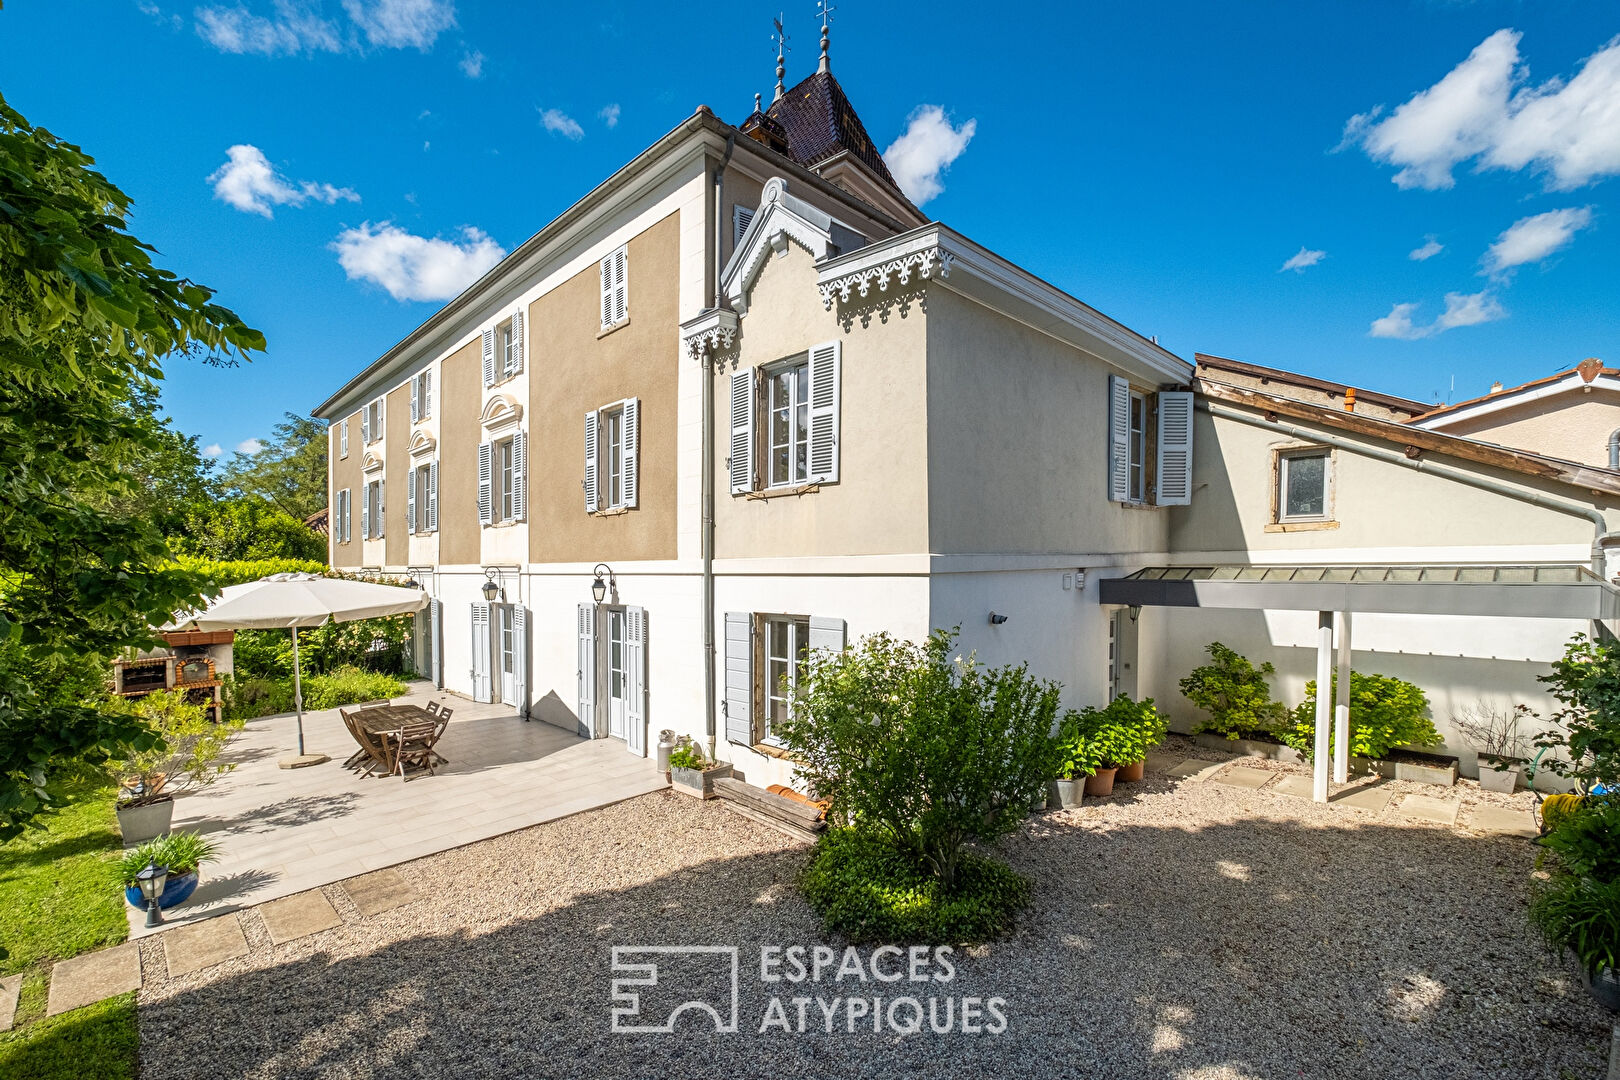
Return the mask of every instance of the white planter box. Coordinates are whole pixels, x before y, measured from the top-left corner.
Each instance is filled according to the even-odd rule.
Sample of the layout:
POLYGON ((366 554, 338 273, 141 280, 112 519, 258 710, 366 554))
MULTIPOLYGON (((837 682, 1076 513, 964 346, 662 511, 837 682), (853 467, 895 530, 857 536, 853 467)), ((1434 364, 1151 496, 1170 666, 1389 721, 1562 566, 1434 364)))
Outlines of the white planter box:
POLYGON ((1516 790, 1522 773, 1521 766, 1515 765, 1499 770, 1482 760, 1479 767, 1479 783, 1481 789, 1510 794, 1516 790))
POLYGON ((162 835, 170 831, 174 805, 172 798, 165 798, 158 802, 134 807, 118 807, 116 811, 124 846, 131 846, 162 835))

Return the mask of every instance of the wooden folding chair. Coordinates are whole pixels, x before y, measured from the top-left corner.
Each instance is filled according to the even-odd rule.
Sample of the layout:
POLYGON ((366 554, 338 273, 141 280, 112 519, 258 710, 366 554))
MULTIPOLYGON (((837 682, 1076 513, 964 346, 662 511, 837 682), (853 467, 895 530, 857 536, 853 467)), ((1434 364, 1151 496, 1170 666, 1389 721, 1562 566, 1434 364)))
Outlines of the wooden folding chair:
POLYGON ((442 730, 441 724, 432 722, 421 722, 406 725, 399 731, 393 755, 393 770, 406 780, 406 765, 424 768, 432 776, 437 763, 442 759, 432 748, 442 730))
POLYGON ((364 760, 370 757, 370 753, 360 733, 353 715, 349 710, 339 709, 340 716, 351 736, 360 748, 344 762, 344 767, 354 769, 364 760))

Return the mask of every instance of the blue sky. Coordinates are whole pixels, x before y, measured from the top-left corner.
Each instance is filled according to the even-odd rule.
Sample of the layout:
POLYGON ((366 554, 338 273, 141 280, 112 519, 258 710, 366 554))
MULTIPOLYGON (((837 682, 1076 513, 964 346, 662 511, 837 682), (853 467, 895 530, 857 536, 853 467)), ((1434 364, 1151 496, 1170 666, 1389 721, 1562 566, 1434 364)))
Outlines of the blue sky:
MULTIPOLYGON (((882 148, 909 132, 908 182, 939 188, 924 210, 1186 357, 1201 350, 1430 400, 1461 399, 1599 357, 1620 365, 1620 44, 1620 13, 1612 3, 1404 0, 1377 3, 1087 4, 1017 11, 947 2, 919 7, 844 0, 833 20, 833 69, 882 148)), ((226 451, 266 433, 283 411, 307 411, 430 314, 444 297, 704 103, 738 123, 774 81, 769 9, 753 4, 500 4, 453 0, 9 0, 0 14, 0 92, 28 118, 85 147, 136 202, 134 228, 174 270, 208 285, 270 340, 267 353, 234 371, 171 363, 164 401, 181 428, 226 451)), ((789 84, 814 70, 818 22, 811 1, 787 12, 789 84)))

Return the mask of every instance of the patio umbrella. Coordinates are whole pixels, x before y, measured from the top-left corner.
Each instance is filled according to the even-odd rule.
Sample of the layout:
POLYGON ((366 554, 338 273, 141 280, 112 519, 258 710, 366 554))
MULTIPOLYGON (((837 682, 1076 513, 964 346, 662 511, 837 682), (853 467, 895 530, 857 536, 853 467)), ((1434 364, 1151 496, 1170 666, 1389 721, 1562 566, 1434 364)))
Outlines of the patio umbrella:
POLYGON ((320 626, 329 621, 341 622, 416 613, 428 606, 429 599, 423 590, 303 573, 280 573, 249 583, 227 587, 204 611, 183 613, 170 625, 171 629, 225 630, 288 628, 292 632, 298 741, 298 756, 281 762, 282 767, 295 768, 327 761, 326 755, 305 753, 302 721, 301 672, 297 634, 299 628, 320 626))

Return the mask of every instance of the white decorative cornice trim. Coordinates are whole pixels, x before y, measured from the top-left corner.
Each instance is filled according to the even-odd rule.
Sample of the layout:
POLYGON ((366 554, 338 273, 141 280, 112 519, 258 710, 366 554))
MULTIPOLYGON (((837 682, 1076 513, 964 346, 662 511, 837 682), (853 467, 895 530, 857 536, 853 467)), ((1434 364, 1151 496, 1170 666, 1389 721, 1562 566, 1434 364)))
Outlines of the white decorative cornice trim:
POLYGON ((373 453, 368 451, 364 456, 362 460, 362 471, 368 473, 379 471, 383 468, 383 461, 373 453))
POLYGON ((708 310, 681 324, 682 339, 692 360, 702 360, 706 353, 716 354, 731 349, 735 342, 739 324, 737 312, 719 308, 708 310))
POLYGON ((505 394, 497 393, 492 395, 486 403, 480 415, 480 424, 490 431, 520 424, 524 408, 505 394))
POLYGON ((408 448, 408 452, 411 457, 416 458, 431 456, 436 448, 436 441, 431 435, 424 431, 418 430, 413 435, 408 448))
POLYGON ((892 279, 903 287, 909 284, 913 273, 923 280, 949 277, 954 255, 935 244, 882 261, 872 266, 859 267, 836 277, 818 282, 818 288, 825 308, 831 309, 835 300, 849 302, 853 289, 862 298, 867 297, 872 283, 876 282, 879 291, 886 292, 892 279))
POLYGON ((748 306, 747 296, 766 260, 773 252, 780 256, 787 252, 789 242, 797 243, 818 262, 828 258, 836 250, 832 236, 834 224, 832 217, 787 192, 785 180, 774 177, 765 184, 761 203, 743 239, 743 245, 734 252, 722 275, 723 289, 731 308, 739 315, 746 315, 748 306))

